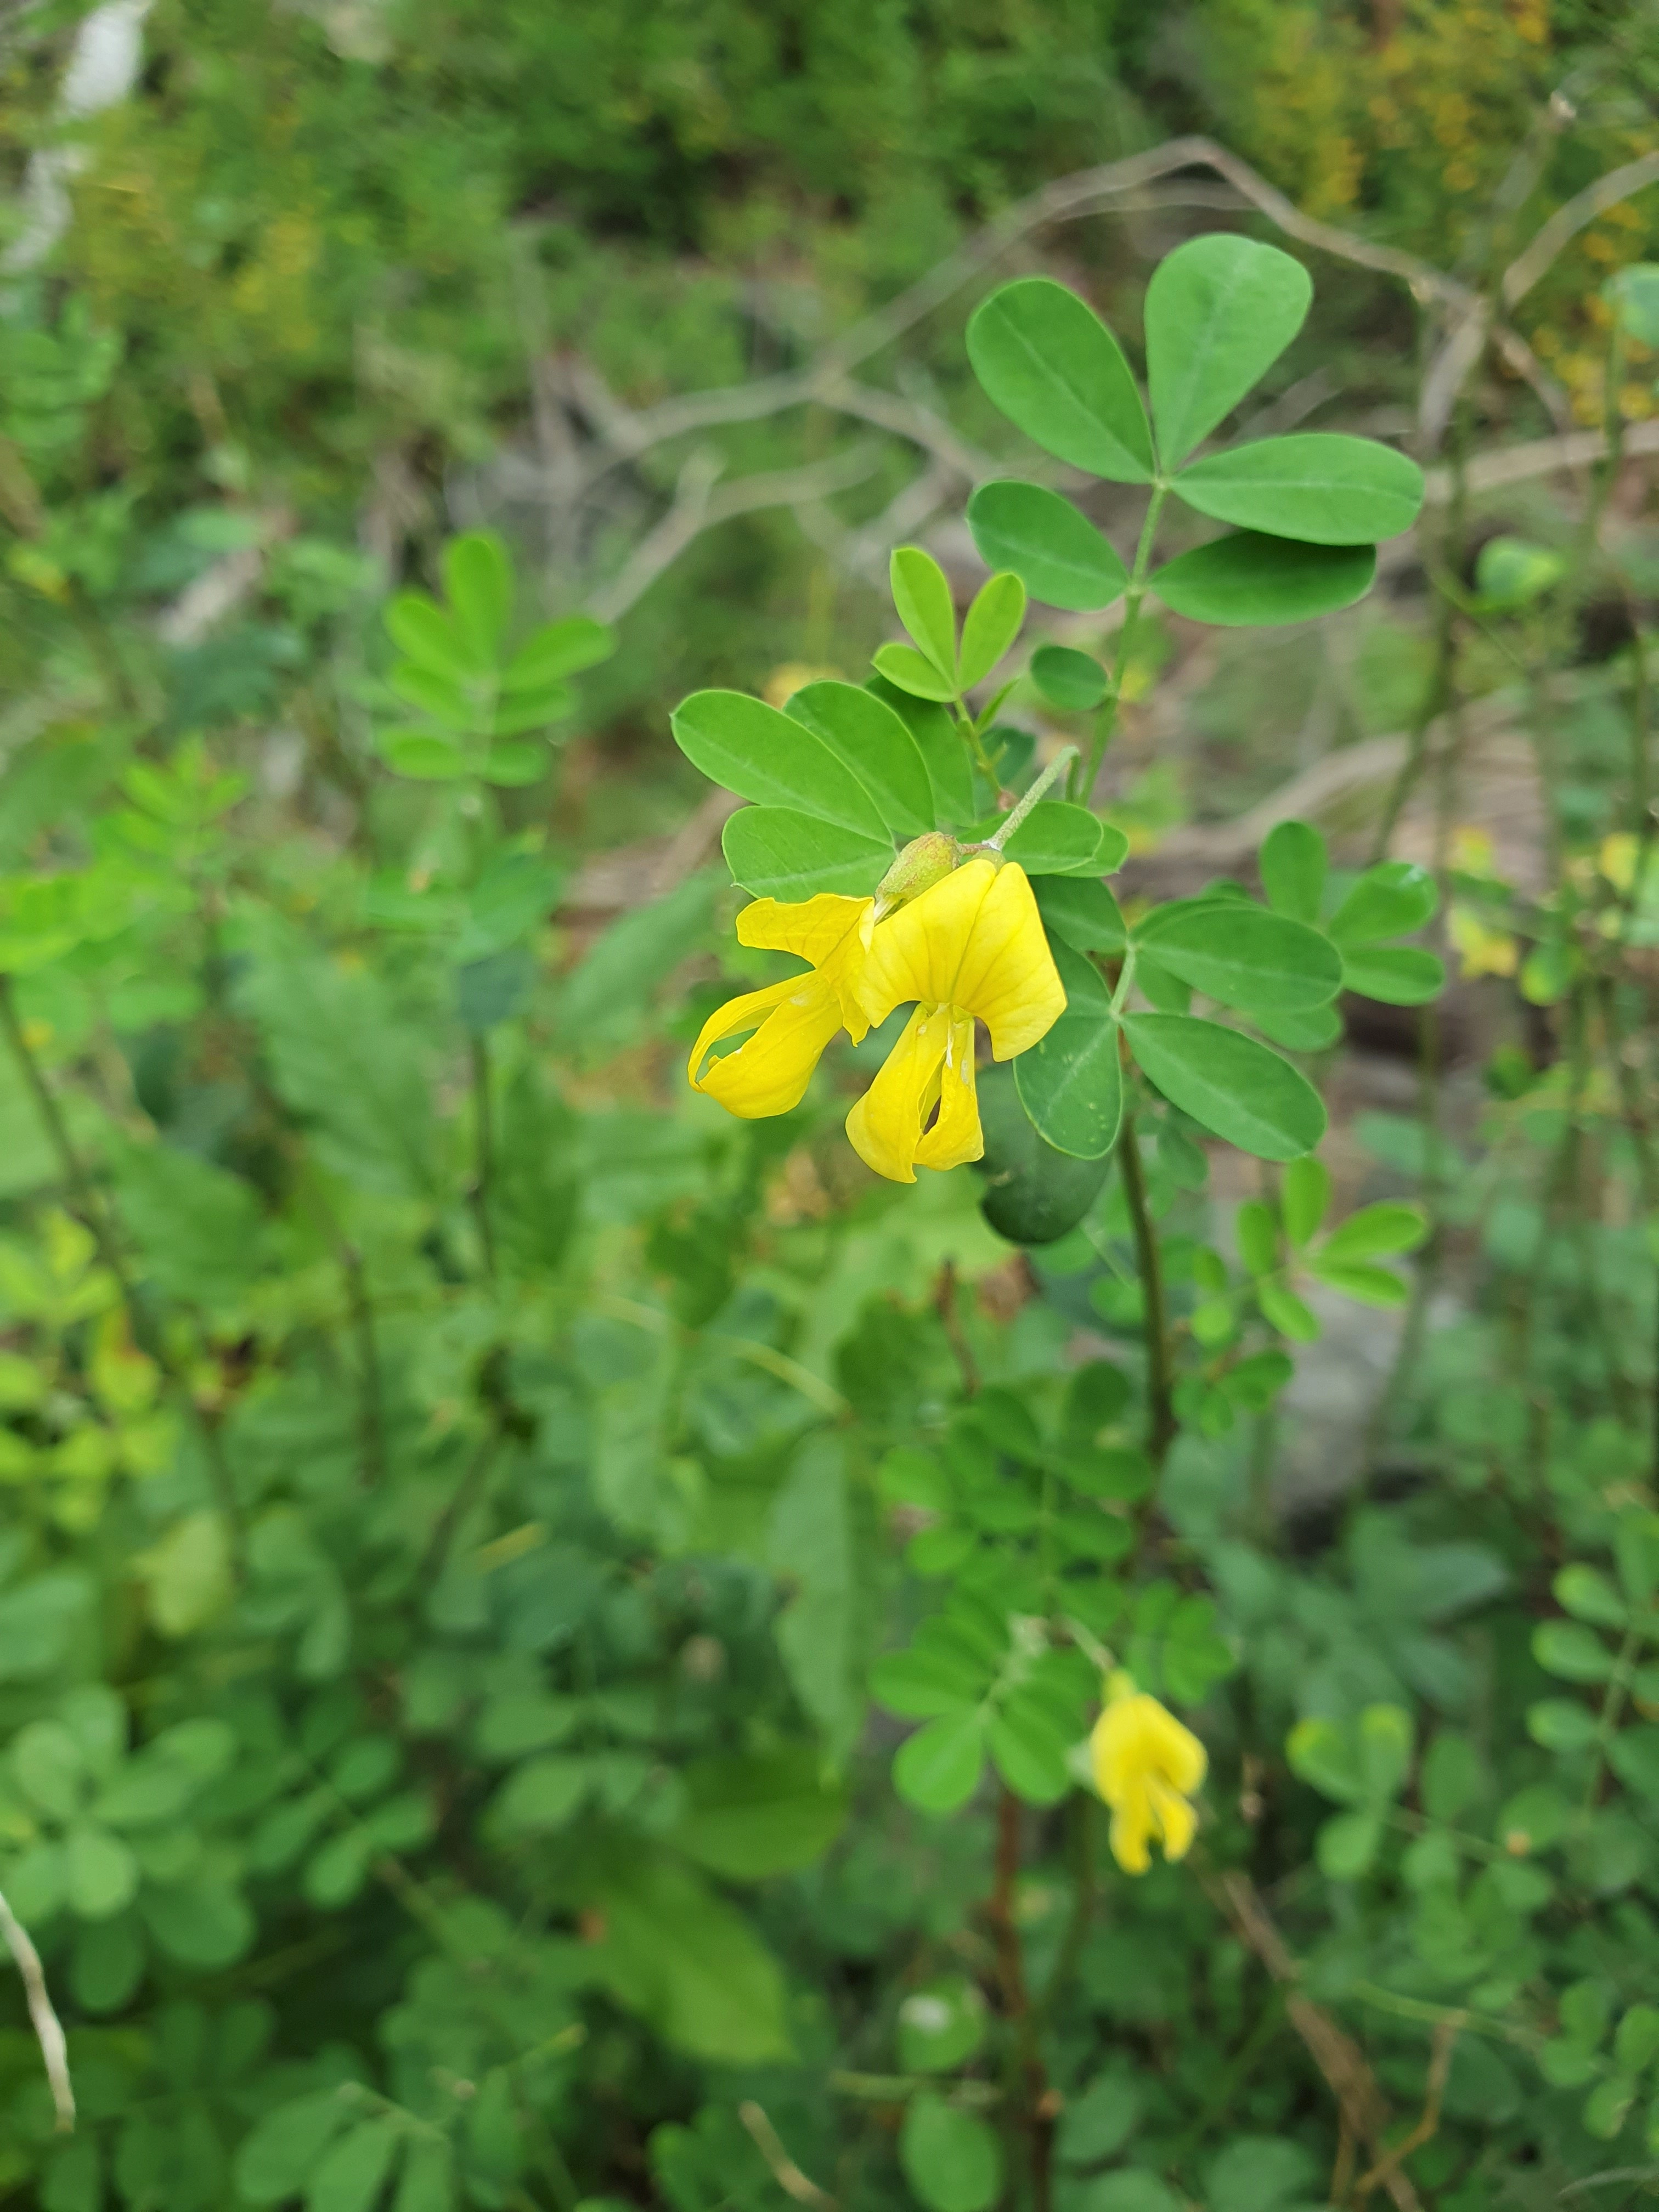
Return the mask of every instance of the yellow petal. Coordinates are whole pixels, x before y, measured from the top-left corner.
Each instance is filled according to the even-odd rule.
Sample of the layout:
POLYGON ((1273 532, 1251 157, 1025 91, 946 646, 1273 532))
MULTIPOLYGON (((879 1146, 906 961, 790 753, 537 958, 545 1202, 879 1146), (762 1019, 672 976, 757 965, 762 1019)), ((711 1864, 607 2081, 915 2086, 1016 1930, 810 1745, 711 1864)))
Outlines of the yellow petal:
POLYGON ((1091 1765, 1098 1793, 1108 1804, 1116 1805, 1154 1778, 1185 1796, 1200 1786, 1207 1768, 1207 1756, 1203 1744, 1156 1699, 1146 1693, 1115 1694, 1103 1708, 1091 1736, 1091 1765))
POLYGON ((1189 1796, 1202 1785, 1207 1769, 1207 1755, 1203 1742, 1154 1698, 1147 1698, 1142 1701, 1150 1710, 1145 1720, 1150 1749, 1153 1751, 1158 1771, 1182 1795, 1189 1796))
POLYGON ((914 1183, 915 1162, 929 1115, 940 1097, 941 1074, 952 1024, 950 1008, 917 1006, 868 1091, 854 1104, 846 1121, 848 1138, 860 1158, 878 1173, 890 1180, 914 1183))
POLYGON ((1008 1059, 1038 1042, 1064 1010, 1066 1000, 1029 881, 1016 863, 1000 867, 983 856, 969 861, 875 927, 859 989, 870 1021, 879 1022, 905 1000, 952 1005, 988 1024, 996 1059, 1008 1059))
POLYGON ((1152 1825, 1152 1809, 1145 1791, 1136 1792, 1133 1800, 1114 1808, 1109 1835, 1110 1848, 1121 1869, 1132 1875, 1144 1875, 1151 1866, 1148 1843, 1152 1825))
POLYGON ((916 1163, 940 1172, 984 1156, 983 1135, 976 1101, 974 1023, 955 1007, 951 1008, 945 1055, 939 1070, 939 1109, 936 1120, 917 1146, 916 1163))
POLYGON ((872 930, 873 899, 822 893, 803 902, 786 902, 769 898, 757 899, 739 913, 735 926, 738 941, 745 945, 789 952, 809 961, 838 991, 844 1021, 855 1043, 860 1041, 869 1027, 859 988, 872 930))
POLYGON ((730 1000, 709 1018, 698 1038, 687 1068, 690 1082, 742 1118, 762 1118, 787 1112, 800 1103, 822 1052, 842 1025, 842 1009, 834 986, 816 970, 730 1000), (700 1075, 702 1061, 714 1042, 752 1027, 756 1033, 735 1051, 714 1062, 700 1075))
POLYGON ((1184 1796, 1154 1779, 1146 1785, 1152 1814, 1161 1834, 1164 1857, 1172 1862, 1184 1857, 1196 1833, 1197 1821, 1194 1809, 1184 1796))

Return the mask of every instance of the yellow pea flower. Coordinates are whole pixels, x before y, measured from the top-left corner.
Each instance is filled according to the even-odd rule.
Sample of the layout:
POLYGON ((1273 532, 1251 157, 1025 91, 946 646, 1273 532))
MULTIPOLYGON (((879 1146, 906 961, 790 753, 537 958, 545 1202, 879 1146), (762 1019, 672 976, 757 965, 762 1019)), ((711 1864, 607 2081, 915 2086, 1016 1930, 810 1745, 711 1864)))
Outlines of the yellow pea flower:
POLYGON ((986 1021, 996 1060, 1006 1060, 1030 1048, 1048 1032, 1066 1003, 1029 881, 1019 866, 977 856, 933 885, 874 929, 856 988, 870 1024, 878 1024, 906 1000, 919 1002, 888 1061, 847 1119, 848 1139, 865 1163, 888 1179, 913 1183, 917 1164, 940 1170, 982 1156, 983 1141, 975 1090, 974 1021, 986 1021))
POLYGON ((1143 1875, 1150 1866, 1149 1841, 1156 1836, 1168 1861, 1185 1856, 1196 1831, 1196 1816, 1189 1799, 1202 1784, 1208 1764, 1201 1741, 1151 1695, 1139 1691, 1130 1675, 1119 1670, 1108 1679, 1103 1707, 1089 1741, 1096 1789, 1111 1810, 1110 1845, 1119 1865, 1130 1875, 1143 1875))
POLYGON ((752 947, 789 951, 812 963, 811 971, 730 1000, 708 1018, 698 1037, 687 1067, 690 1083, 743 1119, 781 1115, 799 1103, 822 1053, 842 1025, 859 1042, 870 1026, 856 990, 872 939, 875 900, 824 893, 799 903, 760 898, 739 913, 735 927, 739 942, 752 947), (734 1051, 702 1067, 713 1045, 747 1029, 755 1032, 734 1051))

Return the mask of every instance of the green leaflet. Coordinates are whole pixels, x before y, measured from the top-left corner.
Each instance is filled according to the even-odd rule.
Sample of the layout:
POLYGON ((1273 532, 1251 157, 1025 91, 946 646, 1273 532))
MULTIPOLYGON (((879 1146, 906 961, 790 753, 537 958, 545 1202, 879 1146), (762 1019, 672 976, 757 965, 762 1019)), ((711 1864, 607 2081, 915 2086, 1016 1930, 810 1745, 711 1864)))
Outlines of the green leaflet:
POLYGON ((1359 546, 1401 534, 1414 522, 1423 500, 1423 472, 1407 457, 1376 441, 1339 434, 1313 433, 1253 442, 1205 457, 1182 471, 1174 485, 1178 496, 1206 515, 1242 527, 1328 546, 1359 546))
POLYGON ((683 751, 711 781, 763 806, 791 810, 873 841, 887 835, 880 808, 854 772, 800 721, 742 693, 713 690, 694 694, 681 704, 671 719, 673 733, 683 751))
POLYGON ((1122 1024, 1136 1060, 1158 1090, 1200 1125, 1258 1157, 1284 1161, 1315 1148, 1324 1133, 1327 1116, 1316 1091, 1296 1070, 1269 1048, 1239 1033, 1204 1019, 1178 1013, 1145 1012, 1127 1014, 1122 1024))
POLYGON ((1148 286, 1145 309, 1148 382, 1160 459, 1165 469, 1176 467, 1248 392, 1300 330, 1311 300, 1312 284, 1302 265, 1278 249, 1235 236, 1216 234, 1192 240, 1161 261, 1148 286))
POLYGON ((1107 607, 1121 596, 1128 580, 1124 563, 1102 533, 1067 500, 1057 493, 1030 484, 1001 480, 981 486, 969 502, 969 521, 977 548, 989 564, 1013 571, 1036 600, 1068 610, 1091 610, 1107 607))
MULTIPOLYGON (((836 681, 821 681, 804 686, 789 698, 785 713, 809 731, 854 775, 872 799, 889 833, 902 842, 935 827, 933 797, 927 766, 908 727, 897 714, 867 690, 836 681)), ((950 741, 960 750, 960 741, 951 733, 950 741)))
POLYGON ((741 810, 726 822, 721 845, 734 879, 754 895, 799 902, 824 890, 857 896, 872 894, 893 860, 892 843, 833 825, 791 809, 757 805, 741 810))
POLYGON ((1370 589, 1375 573, 1375 549, 1364 545, 1312 545, 1243 530, 1183 554, 1154 572, 1148 588, 1176 614, 1228 628, 1304 622, 1352 605, 1370 589))
POLYGON ((1111 1014, 1109 994, 1103 979, 1088 961, 1060 939, 1051 946, 1067 1000, 1066 1009, 1042 1040, 1012 1062, 1021 1102, 1039 1134, 1059 1152, 1085 1161, 1104 1158, 1115 1142, 1123 1109, 1118 1024, 1111 1014))
POLYGON ((1151 437, 1132 374, 1115 338, 1074 293, 1047 278, 1028 278, 1004 286, 979 307, 968 325, 968 354, 981 386, 1001 411, 1045 450, 1094 475, 1124 483, 1147 483, 1154 473, 1151 437))
POLYGON ((1297 921, 1238 901, 1177 902, 1155 910, 1135 939, 1154 953, 1159 964, 1187 984, 1229 1006, 1284 1012, 1322 1006, 1335 996, 1344 980, 1342 958, 1323 934, 1297 921))

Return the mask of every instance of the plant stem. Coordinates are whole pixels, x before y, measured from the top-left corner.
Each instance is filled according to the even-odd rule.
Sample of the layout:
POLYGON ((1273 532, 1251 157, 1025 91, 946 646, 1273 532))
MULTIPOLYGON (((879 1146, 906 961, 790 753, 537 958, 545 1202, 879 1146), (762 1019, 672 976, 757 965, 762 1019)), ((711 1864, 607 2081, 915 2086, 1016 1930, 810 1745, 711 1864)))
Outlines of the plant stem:
POLYGON ((1133 1235, 1145 1306, 1145 1338, 1148 1376, 1147 1451, 1155 1467, 1161 1468, 1177 1430, 1172 1400, 1173 1382, 1167 1310, 1159 1247, 1150 1209, 1145 1175, 1137 1145, 1133 1115, 1126 1112, 1116 1146, 1133 1235))
POLYGON ((1006 844, 1060 776, 1077 760, 1076 748, 1067 745, 1048 763, 981 849, 1000 853, 1006 844))
POLYGON ((1032 2212, 1050 2212, 1054 2103, 1037 2040, 1037 2025, 1025 1984, 1022 1947, 1015 1915, 1015 1890, 1020 1863, 1021 1809, 1019 1799, 1004 1784, 1000 1796, 994 1889, 988 1909, 997 1954, 999 1982, 1010 2034, 1008 2078, 1010 2123, 1024 2134, 1030 2174, 1032 2212))
POLYGON ((490 1214, 490 1201, 494 1163, 489 1042, 483 1032, 473 1031, 469 1041, 475 1128, 476 1166, 471 1196, 478 1228, 486 1276, 493 1282, 496 1274, 496 1257, 490 1214))
POLYGON ((371 1486, 382 1482, 387 1474, 384 1407, 372 1302, 368 1295, 362 1255, 353 1244, 342 1243, 340 1259, 345 1279, 359 1370, 359 1437, 363 1481, 371 1486))
POLYGON ((1089 803, 1105 750, 1115 726, 1117 711, 1146 590, 1157 527, 1170 489, 1167 484, 1158 482, 1154 486, 1139 537, 1125 595, 1124 616, 1120 630, 1111 693, 1097 715, 1087 765, 1073 793, 1085 805, 1089 803))

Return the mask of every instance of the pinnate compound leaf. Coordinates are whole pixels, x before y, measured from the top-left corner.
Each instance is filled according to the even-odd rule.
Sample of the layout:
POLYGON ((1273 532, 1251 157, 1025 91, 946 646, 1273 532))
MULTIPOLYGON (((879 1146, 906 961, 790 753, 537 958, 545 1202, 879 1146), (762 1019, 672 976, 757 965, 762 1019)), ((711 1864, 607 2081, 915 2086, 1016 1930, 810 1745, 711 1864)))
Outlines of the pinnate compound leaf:
POLYGON ((761 806, 787 808, 878 841, 887 834, 878 807, 857 775, 800 721, 744 694, 721 690, 693 693, 672 716, 672 732, 684 754, 713 781, 761 806))
POLYGON ((977 1707, 945 1713, 926 1723, 902 1744, 894 1760, 893 1780, 900 1797, 924 1811, 939 1815, 957 1810, 972 1796, 981 1774, 986 1748, 986 1723, 981 1709, 977 1707))
POLYGON ((1316 1091, 1297 1071, 1267 1046, 1216 1023, 1180 1013, 1137 1012, 1126 1016, 1123 1025, 1136 1061, 1160 1092, 1198 1124, 1260 1158, 1285 1162, 1316 1147, 1326 1130, 1326 1112, 1316 1091))
POLYGON ((894 641, 879 646, 872 656, 872 664, 879 676, 902 691, 919 699, 942 703, 955 700, 958 692, 954 678, 940 674, 929 659, 913 647, 894 641))
POLYGON ((981 681, 1000 660, 1016 641, 1026 611, 1026 589, 1018 575, 1007 571, 991 576, 973 600, 963 623, 960 661, 960 680, 964 691, 981 681))
POLYGON ((727 821, 722 836, 722 848, 734 880, 756 896, 771 896, 787 901, 803 901, 823 890, 856 896, 872 895, 895 857, 891 842, 830 825, 807 815, 786 808, 755 806, 742 809, 727 821))
POLYGON ((1122 1090, 1118 1024, 1111 1013, 1109 992, 1093 965, 1062 940, 1050 948, 1066 995, 1066 1008, 1042 1041, 1012 1062, 1020 1099, 1036 1129, 1050 1146, 1069 1156, 1085 1159, 1103 1159, 1115 1143, 1121 1118, 1122 1090))
POLYGON ((1213 520, 1297 541, 1334 546, 1364 546, 1399 535, 1414 523, 1423 499, 1423 473, 1409 458, 1375 441, 1338 434, 1312 433, 1255 441, 1206 456, 1186 469, 1176 481, 1176 495, 1213 520))
POLYGON ((1144 305, 1148 382, 1160 459, 1165 469, 1174 468, 1242 399, 1299 331, 1312 297, 1311 280, 1298 263, 1278 249, 1225 233, 1194 239, 1168 256, 1153 273, 1144 305))
POLYGON ((901 2165, 911 2191, 927 2212, 988 2212, 1001 2194, 1003 2162, 1000 2140, 987 2122, 978 2115, 960 2110, 926 2090, 912 2099, 906 2111, 899 2146, 901 2165))
POLYGON ((1345 988, 1382 1003, 1408 1006, 1425 1003, 1438 994, 1445 981, 1444 966, 1439 957, 1419 948, 1379 946, 1346 951, 1343 957, 1345 988))
POLYGON ((1328 869, 1328 854, 1322 835, 1310 824, 1289 819, 1276 824, 1261 843, 1258 862, 1263 889, 1274 910, 1306 924, 1317 921, 1328 869))
POLYGON ((1328 1003, 1342 986, 1342 959, 1325 937, 1304 924, 1234 899, 1173 902, 1154 912, 1138 933, 1138 939, 1153 951, 1160 965, 1190 986, 1225 1005, 1249 1009, 1291 1012, 1328 1003))
POLYGON ((1251 531, 1239 531, 1177 556, 1153 573, 1148 588, 1177 615, 1222 627, 1273 626, 1310 620, 1354 605, 1370 587, 1376 573, 1375 549, 1368 545, 1315 545, 1251 531))
POLYGON ((1070 611, 1094 611, 1111 605, 1126 589, 1128 571, 1102 532, 1059 493, 1024 483, 1001 479, 981 486, 969 501, 968 518, 975 544, 988 563, 1015 573, 1036 601, 1070 611))
POLYGON ((968 352, 979 382, 998 409, 1044 450, 1099 477, 1134 484, 1151 481, 1154 466, 1150 432, 1131 370, 1115 337, 1077 295, 1050 279, 1036 276, 1006 284, 981 305, 970 320, 967 335, 968 352))
POLYGON ((807 684, 792 696, 784 712, 807 729, 857 777, 875 803, 890 832, 905 842, 935 827, 933 793, 926 763, 909 729, 893 710, 866 690, 831 679, 807 684))
POLYGON ((949 582, 938 562, 922 549, 908 546, 896 548, 890 560, 890 580, 896 612, 915 645, 943 678, 954 680, 957 670, 955 610, 949 582))

